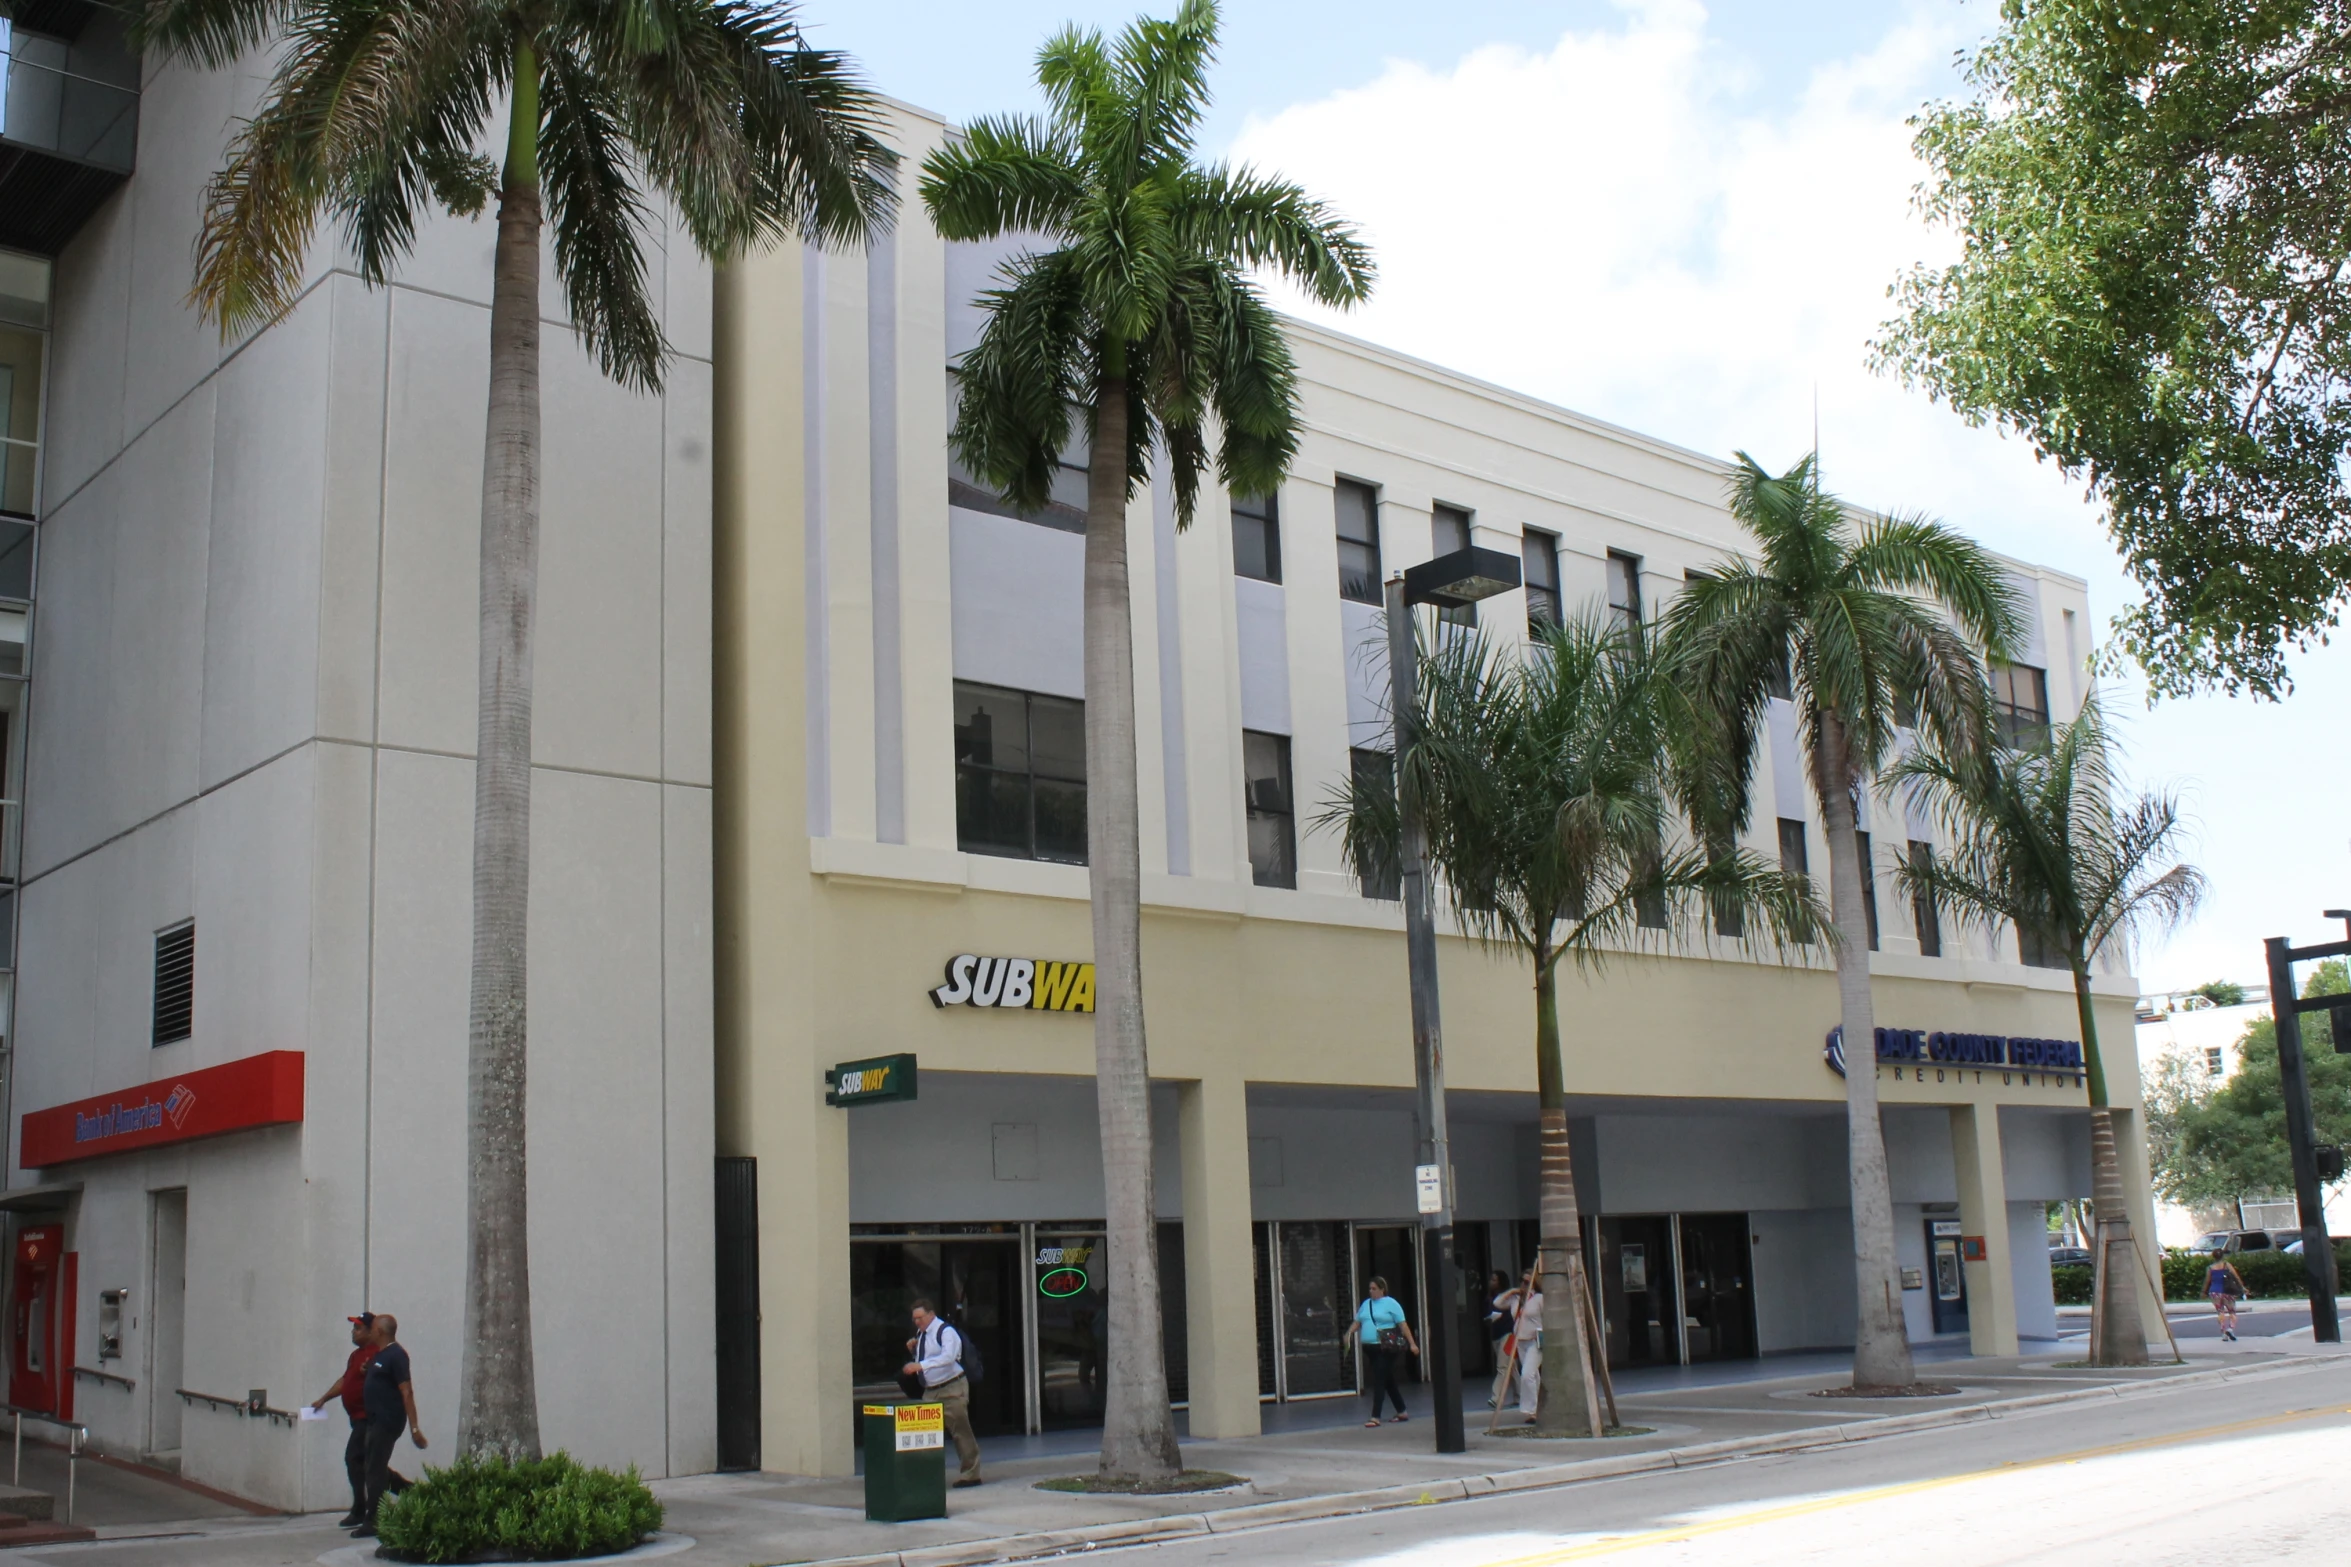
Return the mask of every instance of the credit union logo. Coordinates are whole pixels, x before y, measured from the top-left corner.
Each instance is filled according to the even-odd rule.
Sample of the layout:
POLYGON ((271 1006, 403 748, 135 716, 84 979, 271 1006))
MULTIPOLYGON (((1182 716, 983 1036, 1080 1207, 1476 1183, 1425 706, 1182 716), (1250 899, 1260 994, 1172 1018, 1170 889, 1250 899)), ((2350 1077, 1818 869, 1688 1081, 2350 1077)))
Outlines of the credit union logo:
POLYGON ((1092 1013, 1095 1009, 1095 965, 1090 962, 1069 962, 960 954, 947 961, 944 984, 928 992, 936 1007, 959 1006, 1092 1013))

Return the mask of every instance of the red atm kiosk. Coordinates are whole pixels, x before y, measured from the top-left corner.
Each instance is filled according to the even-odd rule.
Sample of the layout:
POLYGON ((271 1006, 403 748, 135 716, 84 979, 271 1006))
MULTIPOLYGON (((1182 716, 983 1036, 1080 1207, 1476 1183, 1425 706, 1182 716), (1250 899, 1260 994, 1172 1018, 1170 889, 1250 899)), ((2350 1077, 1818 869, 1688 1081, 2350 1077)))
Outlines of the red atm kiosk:
POLYGON ((27 1226, 18 1232, 14 1257, 12 1307, 9 1323, 9 1402, 26 1409, 46 1411, 69 1421, 72 1411, 78 1254, 64 1250, 65 1232, 62 1223, 27 1226))

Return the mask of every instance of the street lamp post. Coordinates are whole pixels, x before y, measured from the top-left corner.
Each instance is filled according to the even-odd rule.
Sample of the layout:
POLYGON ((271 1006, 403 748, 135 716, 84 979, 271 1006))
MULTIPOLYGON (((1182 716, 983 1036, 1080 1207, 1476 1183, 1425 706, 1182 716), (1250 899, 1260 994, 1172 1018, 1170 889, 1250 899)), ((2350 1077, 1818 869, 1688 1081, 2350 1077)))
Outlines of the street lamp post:
MULTIPOLYGON (((2351 939, 2295 949, 2286 938, 2271 938, 2265 943, 2291 1165, 2295 1185, 2304 1270, 2315 1342, 2341 1342, 2337 1307, 2337 1261, 2325 1218, 2319 1157, 2314 1138, 2314 1114, 2299 1022, 2301 1012, 2329 1010, 2336 1053, 2351 1053, 2351 1008, 2342 996, 2299 997, 2294 980, 2294 964, 2351 954, 2351 939)), ((2327 918, 2342 918, 2351 933, 2351 910, 2327 910, 2327 918)))
POLYGON ((1411 608, 1424 603, 1448 607, 1471 604, 1519 586, 1519 562, 1505 554, 1472 546, 1435 559, 1388 580, 1385 591, 1394 747, 1393 768, 1399 807, 1401 892, 1406 922, 1420 1157, 1415 1181, 1422 1236, 1422 1272, 1431 1308, 1423 1327, 1429 1371, 1434 1388, 1435 1451, 1445 1454, 1465 1452, 1459 1331, 1460 1284, 1453 1235, 1453 1184, 1446 1110, 1436 942, 1427 864, 1425 827, 1417 794, 1407 784, 1405 761, 1416 734, 1417 652, 1411 608))

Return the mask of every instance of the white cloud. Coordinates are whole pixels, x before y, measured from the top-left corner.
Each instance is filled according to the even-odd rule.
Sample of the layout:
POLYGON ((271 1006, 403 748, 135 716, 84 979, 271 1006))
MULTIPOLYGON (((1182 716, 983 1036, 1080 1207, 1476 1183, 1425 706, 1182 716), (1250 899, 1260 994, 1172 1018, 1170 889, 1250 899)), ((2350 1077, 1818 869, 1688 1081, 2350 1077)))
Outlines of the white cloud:
MULTIPOLYGON (((1284 307, 1477 376, 1715 454, 1745 448, 1776 468, 1812 447, 1816 399, 1826 482, 1856 503, 1941 516, 1999 550, 2087 577, 2096 614, 2112 613, 2129 590, 2093 507, 2020 443, 1962 422, 1867 367, 1867 343, 1893 308, 1885 289, 1910 264, 1951 254, 1951 241, 1923 226, 1910 205, 1924 171, 1911 155, 1908 119, 1926 99, 1957 90, 1949 62, 1990 17, 1915 6, 1867 49, 1817 67, 1797 91, 1761 94, 1710 35, 1705 10, 1688 0, 1625 0, 1615 26, 1567 33, 1547 52, 1487 47, 1442 70, 1396 60, 1370 83, 1248 122, 1231 153, 1295 179, 1361 224, 1381 263, 1381 288, 1366 309, 1336 316, 1289 298, 1284 307)), ((2201 860, 2217 887, 2209 915, 2140 965, 2150 983, 2258 973, 2260 935, 2314 927, 2318 907, 2351 903, 2351 831, 2331 802, 2346 747, 2331 732, 2351 665, 2339 648, 2298 662, 2305 694, 2284 708, 2212 699, 2164 706, 2129 723, 2133 760, 2144 777, 2185 782, 2200 810, 2201 860), (2258 793, 2264 810, 2233 808, 2258 793)))

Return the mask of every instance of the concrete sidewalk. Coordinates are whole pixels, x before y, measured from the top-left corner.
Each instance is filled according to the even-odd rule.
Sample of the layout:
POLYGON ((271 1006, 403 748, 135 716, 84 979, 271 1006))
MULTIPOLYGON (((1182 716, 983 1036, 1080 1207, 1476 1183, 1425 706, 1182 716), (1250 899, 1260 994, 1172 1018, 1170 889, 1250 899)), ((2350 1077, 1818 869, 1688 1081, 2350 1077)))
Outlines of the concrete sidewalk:
MULTIPOLYGON (((1411 1422, 1364 1429, 1360 1401, 1267 1406, 1268 1433, 1248 1440, 1183 1442, 1185 1464, 1247 1477, 1234 1490, 1147 1500, 1036 1491, 1036 1480, 1091 1470, 1097 1434, 1077 1431, 987 1443, 984 1487, 949 1492, 950 1518, 891 1525, 864 1520, 861 1482, 746 1474, 708 1475, 654 1483, 668 1511, 664 1557, 680 1567, 759 1567, 787 1563, 843 1567, 955 1567, 1253 1528, 1728 1460, 2057 1409, 2078 1401, 2141 1397, 2243 1377, 2307 1376, 2322 1379, 2320 1398, 2351 1398, 2351 1351, 2278 1339, 2191 1345, 2186 1365, 2100 1373, 2066 1365, 2080 1349, 2059 1344, 2018 1359, 1971 1359, 1946 1346, 1921 1346, 1921 1375, 1962 1388, 1956 1397, 1878 1402, 1810 1397, 1849 1380, 1849 1356, 1838 1354, 1628 1373, 1618 1377, 1620 1415, 1649 1434, 1603 1441, 1549 1441, 1488 1435, 1482 1388, 1469 1419, 1469 1452, 1435 1456, 1423 1388, 1411 1422)), ((221 1517, 100 1527, 100 1539, 51 1556, 39 1546, 8 1554, 18 1562, 66 1567, 372 1567, 372 1553, 320 1514, 266 1519, 221 1517)))
POLYGON ((986 1486, 950 1493, 949 1519, 878 1525, 863 1520, 861 1482, 736 1475, 694 1477, 656 1486, 669 1508, 669 1528, 698 1542, 678 1563, 810 1563, 830 1567, 949 1567, 1228 1530, 1731 1458, 1747 1453, 1853 1440, 2173 1385, 2208 1385, 2219 1377, 2351 1370, 2351 1358, 2329 1346, 2242 1342, 2199 1346, 2186 1364, 2119 1373, 2066 1367, 2067 1350, 1999 1360, 1923 1354, 1921 1376, 1962 1387, 1955 1397, 1889 1401, 1823 1399, 1812 1393, 1849 1382, 1849 1356, 1814 1356, 1620 1377, 1619 1406, 1625 1424, 1652 1427, 1648 1435, 1597 1441, 1546 1441, 1487 1434, 1488 1410, 1469 1412, 1469 1452, 1435 1456, 1423 1406, 1408 1423, 1364 1429, 1360 1402, 1303 1407, 1268 1409, 1288 1426, 1249 1440, 1184 1442, 1186 1466, 1245 1475, 1248 1484, 1230 1491, 1161 1498, 1094 1497, 1037 1491, 1035 1481, 1091 1468, 1092 1432, 998 1444, 985 1456, 986 1486))

